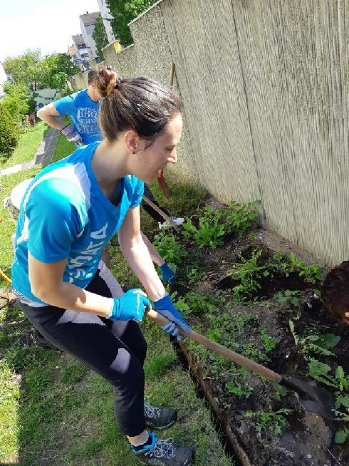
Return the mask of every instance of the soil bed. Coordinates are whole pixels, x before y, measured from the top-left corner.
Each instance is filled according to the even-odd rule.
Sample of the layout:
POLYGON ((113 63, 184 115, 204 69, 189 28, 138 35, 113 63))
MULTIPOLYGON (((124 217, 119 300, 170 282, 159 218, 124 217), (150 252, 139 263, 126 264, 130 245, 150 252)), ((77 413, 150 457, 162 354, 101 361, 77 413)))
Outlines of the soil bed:
MULTIPOLYGON (((175 287, 177 304, 196 331, 282 374, 298 376, 311 382, 308 365, 311 358, 318 360, 334 369, 341 365, 347 375, 349 373, 348 344, 348 330, 334 321, 325 310, 317 294, 320 283, 318 279, 312 283, 295 271, 282 272, 281 259, 275 252, 287 253, 292 252, 309 264, 309 259, 281 241, 276 236, 270 242, 270 234, 258 229, 253 236, 247 235, 240 239, 228 239, 222 247, 215 249, 199 248, 181 238, 188 255, 179 269, 175 287), (232 272, 237 264, 249 260, 258 251, 258 288, 237 299, 233 291, 240 283, 232 272), (332 355, 319 355, 308 342, 320 343, 315 339, 328 334, 340 336, 338 344, 331 349, 332 355), (193 268, 199 276, 193 277, 193 268)), ((334 442, 334 433, 342 425, 337 421, 327 421, 318 415, 304 410, 295 392, 291 391, 284 392, 281 387, 257 376, 189 340, 184 340, 180 347, 223 429, 232 443, 232 447, 243 465, 265 466, 276 465, 349 465, 349 442, 339 445, 334 442)))

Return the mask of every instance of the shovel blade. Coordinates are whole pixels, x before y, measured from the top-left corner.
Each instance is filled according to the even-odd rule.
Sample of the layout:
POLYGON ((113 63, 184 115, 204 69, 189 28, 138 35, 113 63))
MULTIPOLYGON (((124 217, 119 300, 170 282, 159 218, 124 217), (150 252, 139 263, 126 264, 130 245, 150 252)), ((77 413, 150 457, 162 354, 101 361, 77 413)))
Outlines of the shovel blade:
POLYGON ((283 377, 280 383, 290 389, 298 393, 301 405, 307 410, 316 414, 318 414, 327 419, 332 420, 336 419, 333 412, 335 404, 334 398, 330 392, 322 387, 318 387, 315 383, 310 383, 297 377, 283 377))

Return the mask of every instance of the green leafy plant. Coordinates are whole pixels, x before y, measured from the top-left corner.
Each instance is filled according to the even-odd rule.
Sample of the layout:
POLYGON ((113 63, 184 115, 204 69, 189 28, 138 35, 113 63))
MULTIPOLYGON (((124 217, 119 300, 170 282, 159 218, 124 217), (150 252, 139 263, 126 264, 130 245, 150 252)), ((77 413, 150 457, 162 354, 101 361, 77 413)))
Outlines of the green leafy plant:
POLYGON ((256 224, 259 214, 256 208, 261 203, 259 200, 255 200, 246 204, 240 204, 234 201, 232 201, 229 205, 224 211, 224 226, 226 234, 231 234, 240 238, 249 229, 256 224))
POLYGON ((202 314, 206 315, 212 313, 216 314, 217 307, 223 306, 224 300, 219 294, 214 294, 212 295, 190 291, 183 296, 177 300, 175 296, 177 294, 176 292, 172 294, 176 302, 176 306, 186 315, 193 313, 198 315, 202 314))
POLYGON ((188 238, 193 238, 196 244, 201 248, 206 246, 208 247, 215 248, 223 244, 223 237, 225 232, 223 225, 219 223, 219 220, 216 216, 212 221, 208 218, 204 217, 200 217, 199 222, 198 229, 192 222, 189 218, 183 225, 183 235, 188 238))
POLYGON ((265 329, 262 329, 261 332, 261 338, 263 345, 264 350, 267 354, 274 350, 277 346, 279 342, 279 339, 274 337, 267 334, 265 329))
POLYGON ((282 408, 277 411, 273 411, 271 408, 269 411, 255 411, 257 412, 249 411, 245 412, 246 417, 252 418, 253 417, 257 418, 256 429, 257 432, 261 432, 268 428, 272 429, 276 435, 280 435, 285 427, 287 427, 288 423, 286 416, 290 414, 292 410, 286 408, 282 408))
POLYGON ((179 265, 183 259, 187 254, 182 245, 178 241, 175 236, 163 232, 161 232, 155 236, 154 240, 154 244, 162 257, 167 263, 172 264, 179 265))
MULTIPOLYGON (((311 359, 308 364, 308 370, 309 376, 322 383, 335 389, 335 394, 336 398, 335 407, 337 410, 342 407, 349 408, 349 374, 345 374, 345 373, 341 365, 336 367, 335 374, 331 374, 331 367, 326 364, 314 359, 311 359)), ((345 420, 349 420, 349 415, 339 412, 339 414, 343 414, 348 418, 345 420)))
POLYGON ((0 155, 4 158, 9 158, 17 144, 19 137, 19 131, 18 126, 15 120, 11 116, 7 109, 0 103, 0 155))
POLYGON ((280 291, 276 293, 275 293, 274 297, 279 304, 284 307, 291 306, 299 307, 300 303, 300 298, 299 300, 300 293, 299 291, 283 290, 285 291, 280 291))
POLYGON ((205 274, 198 269, 194 267, 193 267, 188 270, 187 275, 188 282, 190 285, 194 285, 201 282, 204 279, 205 275, 205 274))
POLYGON ((312 354, 318 354, 324 356, 334 356, 334 353, 329 350, 333 349, 338 343, 340 339, 338 335, 330 334, 316 335, 300 336, 296 334, 294 322, 290 319, 289 322, 289 327, 293 336, 296 345, 300 347, 307 358, 312 354))
POLYGON ((235 380, 234 381, 230 381, 225 384, 225 388, 227 392, 238 397, 244 398, 248 398, 252 395, 253 391, 251 387, 247 387, 235 380))
POLYGON ((262 252, 261 250, 254 250, 249 260, 240 256, 242 263, 234 264, 233 269, 229 272, 232 279, 237 281, 238 285, 234 287, 233 291, 234 299, 237 302, 249 298, 252 294, 257 292, 261 287, 259 282, 262 277, 266 277, 270 275, 269 269, 269 265, 259 265, 258 262, 261 256, 262 252))
POLYGON ((290 263, 290 272, 298 272, 300 276, 304 278, 305 282, 310 283, 316 283, 322 281, 324 277, 322 270, 315 264, 305 265, 304 262, 297 258, 294 253, 291 253, 289 257, 290 263))
POLYGON ((324 277, 321 269, 315 264, 311 264, 307 265, 293 253, 290 253, 289 258, 284 254, 280 252, 275 252, 272 257, 274 264, 275 271, 277 271, 283 274, 287 277, 292 273, 298 273, 300 277, 303 277, 305 282, 310 283, 318 283, 322 281, 324 277))
POLYGON ((335 443, 339 444, 343 444, 349 437, 349 428, 344 428, 336 431, 335 436, 335 443))

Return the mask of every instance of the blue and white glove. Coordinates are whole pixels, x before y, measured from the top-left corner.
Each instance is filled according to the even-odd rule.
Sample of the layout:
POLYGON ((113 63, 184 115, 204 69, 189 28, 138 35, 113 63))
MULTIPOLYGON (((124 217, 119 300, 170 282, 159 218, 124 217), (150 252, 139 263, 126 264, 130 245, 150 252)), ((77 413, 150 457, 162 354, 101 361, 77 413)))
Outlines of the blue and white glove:
POLYGON ((169 295, 167 295, 162 298, 154 302, 154 309, 169 320, 170 322, 161 328, 171 335, 177 338, 178 341, 182 340, 183 336, 179 332, 179 328, 183 329, 185 332, 190 333, 191 329, 190 327, 183 318, 181 314, 175 307, 169 295))
POLYGON ((67 125, 63 128, 62 128, 61 132, 67 139, 69 141, 79 146, 80 145, 84 144, 83 143, 81 136, 75 131, 72 125, 67 125))
POLYGON ((174 283, 175 275, 175 271, 170 268, 166 262, 160 266, 160 270, 162 278, 165 283, 173 284, 174 283))
POLYGON ((109 319, 114 320, 118 320, 125 321, 133 319, 141 321, 144 315, 146 308, 152 306, 149 300, 141 289, 130 289, 119 298, 114 298, 114 303, 109 319))

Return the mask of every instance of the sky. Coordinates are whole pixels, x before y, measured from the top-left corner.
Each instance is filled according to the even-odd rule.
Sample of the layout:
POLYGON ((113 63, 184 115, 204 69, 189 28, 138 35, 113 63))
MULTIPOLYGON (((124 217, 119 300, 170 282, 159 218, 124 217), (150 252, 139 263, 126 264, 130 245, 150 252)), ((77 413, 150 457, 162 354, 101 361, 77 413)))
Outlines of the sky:
POLYGON ((15 57, 22 54, 28 49, 40 49, 43 55, 50 54, 56 52, 63 53, 67 51, 68 46, 72 44, 72 40, 71 36, 76 34, 81 33, 80 26, 79 15, 89 12, 99 11, 97 0, 0 0, 0 61, 4 61, 7 56, 15 57))

